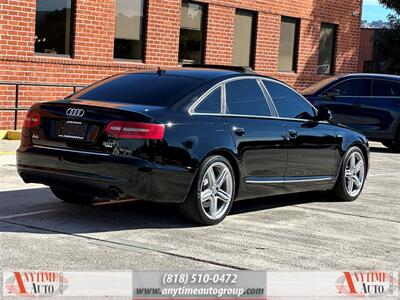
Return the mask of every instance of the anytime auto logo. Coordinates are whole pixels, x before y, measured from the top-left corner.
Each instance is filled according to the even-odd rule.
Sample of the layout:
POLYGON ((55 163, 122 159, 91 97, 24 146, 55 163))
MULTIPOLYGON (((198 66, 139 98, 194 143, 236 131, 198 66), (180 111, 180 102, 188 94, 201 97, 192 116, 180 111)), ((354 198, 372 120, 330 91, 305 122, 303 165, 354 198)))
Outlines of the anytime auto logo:
POLYGON ((69 285, 68 279, 64 275, 62 272, 38 272, 12 272, 5 280, 5 284, 6 292, 10 295, 22 296, 26 297, 29 296, 36 297, 51 296, 62 295, 69 285))
POLYGON ((385 296, 395 295, 398 291, 398 282, 397 273, 381 271, 371 271, 367 272, 343 272, 343 276, 341 276, 337 279, 336 284, 337 290, 339 294, 346 296, 378 297, 385 296))

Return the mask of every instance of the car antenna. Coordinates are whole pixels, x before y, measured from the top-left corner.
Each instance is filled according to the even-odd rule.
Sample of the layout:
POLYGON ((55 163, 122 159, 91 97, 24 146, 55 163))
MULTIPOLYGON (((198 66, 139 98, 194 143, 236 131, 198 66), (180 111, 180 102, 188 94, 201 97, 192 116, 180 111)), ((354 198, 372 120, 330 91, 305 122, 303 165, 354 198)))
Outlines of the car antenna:
POLYGON ((166 70, 163 70, 159 67, 158 66, 157 74, 160 76, 165 73, 166 73, 166 70))

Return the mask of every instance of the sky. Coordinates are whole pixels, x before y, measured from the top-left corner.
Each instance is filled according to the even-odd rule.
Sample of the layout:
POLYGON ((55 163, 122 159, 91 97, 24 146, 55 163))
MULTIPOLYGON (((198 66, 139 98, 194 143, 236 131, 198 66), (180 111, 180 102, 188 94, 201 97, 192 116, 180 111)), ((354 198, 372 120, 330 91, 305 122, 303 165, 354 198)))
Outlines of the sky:
POLYGON ((363 20, 367 20, 368 22, 375 21, 380 21, 378 20, 386 21, 387 19, 387 15, 391 13, 391 11, 387 9, 380 4, 378 0, 364 0, 363 3, 363 11, 362 18, 363 20))

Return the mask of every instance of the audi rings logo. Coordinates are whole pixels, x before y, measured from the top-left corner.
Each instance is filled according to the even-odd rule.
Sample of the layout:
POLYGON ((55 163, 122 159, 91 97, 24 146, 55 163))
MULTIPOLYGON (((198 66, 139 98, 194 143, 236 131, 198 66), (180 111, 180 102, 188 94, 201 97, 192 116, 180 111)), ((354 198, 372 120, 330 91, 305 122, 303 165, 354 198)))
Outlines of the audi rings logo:
POLYGON ((66 115, 69 116, 78 117, 82 117, 85 113, 86 112, 82 109, 72 108, 68 108, 66 112, 66 115))

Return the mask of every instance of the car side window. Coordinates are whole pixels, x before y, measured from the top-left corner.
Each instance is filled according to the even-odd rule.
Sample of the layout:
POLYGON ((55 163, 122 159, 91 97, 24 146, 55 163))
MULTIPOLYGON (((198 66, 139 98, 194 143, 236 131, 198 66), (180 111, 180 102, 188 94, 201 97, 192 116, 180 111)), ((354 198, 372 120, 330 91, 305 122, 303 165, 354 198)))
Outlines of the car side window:
POLYGON ((371 92, 371 88, 372 80, 368 79, 349 79, 351 80, 346 80, 340 83, 328 90, 328 92, 331 91, 337 91, 339 94, 339 96, 370 96, 371 92))
POLYGON ((271 113, 267 103, 267 101, 261 89, 256 80, 252 79, 243 79, 239 80, 236 80, 226 83, 226 113, 229 114, 241 115, 260 116, 271 116, 271 113))
POLYGON ((301 96, 291 89, 283 85, 276 82, 270 81, 264 81, 264 83, 269 92, 278 112, 280 117, 290 118, 305 119, 310 119, 314 118, 316 114, 314 108, 301 96))
POLYGON ((220 114, 221 112, 221 95, 222 95, 221 91, 221 87, 219 87, 213 91, 207 96, 203 100, 195 109, 196 114, 197 113, 213 113, 220 114))
POLYGON ((385 80, 374 80, 373 85, 373 91, 372 95, 374 96, 395 97, 400 97, 400 82, 385 80))

